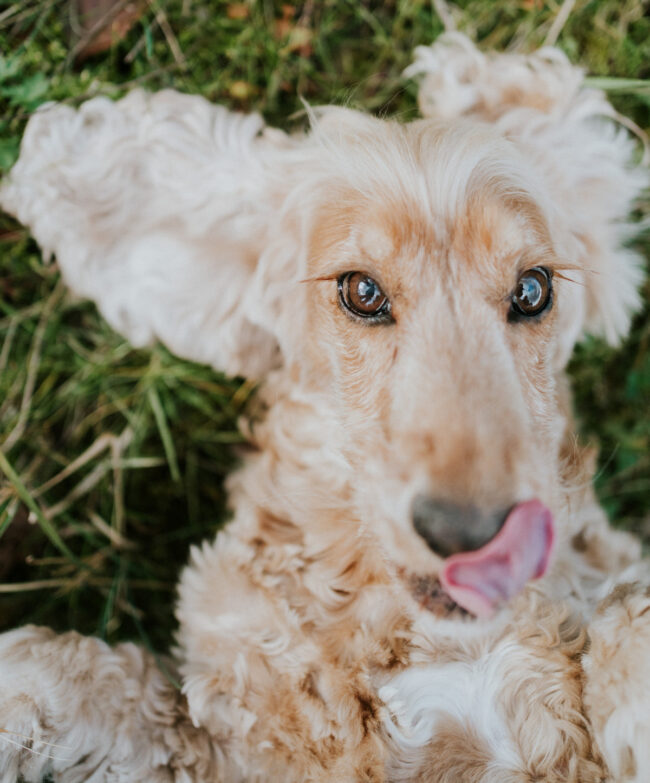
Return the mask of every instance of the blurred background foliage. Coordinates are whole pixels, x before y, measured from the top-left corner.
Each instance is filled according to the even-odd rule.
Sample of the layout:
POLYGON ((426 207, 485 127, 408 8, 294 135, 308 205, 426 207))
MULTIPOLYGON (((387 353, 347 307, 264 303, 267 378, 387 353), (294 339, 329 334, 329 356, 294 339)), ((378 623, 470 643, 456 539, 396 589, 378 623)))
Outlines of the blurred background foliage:
MULTIPOLYGON (((59 281, 55 264, 46 264, 24 228, 0 213, 0 629, 30 621, 97 634, 111 641, 129 636, 160 650, 169 644, 173 630, 174 584, 191 544, 214 534, 226 517, 222 479, 236 463, 239 437, 237 421, 255 390, 245 381, 222 378, 207 368, 177 360, 161 347, 137 351, 112 332, 89 304, 72 300, 59 281)), ((30 113, 45 100, 75 103, 99 94, 117 98, 136 85, 152 90, 168 87, 199 94, 242 111, 259 110, 270 121, 288 129, 304 124, 302 102, 345 104, 404 119, 416 117, 415 86, 400 77, 416 45, 430 43, 448 24, 466 32, 484 47, 530 50, 552 39, 599 84, 606 87, 615 106, 646 130, 650 121, 650 5, 639 0, 461 0, 455 3, 424 0, 308 0, 295 2, 195 0, 0 0, 0 172, 7 172, 17 155, 20 137, 30 113)), ((615 523, 650 537, 650 287, 645 286, 646 309, 636 317, 630 339, 616 351, 593 339, 579 347, 571 367, 582 433, 601 447, 596 489, 615 523)), ((650 215, 650 201, 640 204, 639 218, 650 215)), ((649 254, 648 233, 636 242, 649 254)))

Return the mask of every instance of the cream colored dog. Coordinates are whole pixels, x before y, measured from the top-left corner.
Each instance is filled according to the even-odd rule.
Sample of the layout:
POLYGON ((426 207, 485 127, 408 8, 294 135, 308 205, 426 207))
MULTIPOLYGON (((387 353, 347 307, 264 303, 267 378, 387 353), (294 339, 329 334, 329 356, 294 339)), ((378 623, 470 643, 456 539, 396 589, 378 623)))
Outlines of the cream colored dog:
POLYGON ((96 301, 108 322, 138 346, 159 339, 180 355, 261 380, 265 416, 249 433, 256 450, 228 483, 234 519, 216 539, 195 549, 179 586, 177 663, 182 693, 169 684, 145 652, 128 643, 112 649, 97 640, 27 626, 0 637, 0 780, 76 782, 401 782, 650 781, 650 575, 631 536, 610 530, 589 489, 591 466, 575 446, 564 367, 577 340, 588 331, 619 339, 639 301, 640 259, 620 246, 633 232, 626 217, 647 176, 630 165, 634 147, 601 93, 581 88, 582 74, 557 51, 485 57, 460 35, 448 35, 418 53, 409 74, 421 76, 422 119, 405 125, 330 106, 314 112, 310 135, 288 136, 262 122, 175 92, 131 94, 117 104, 98 97, 79 108, 47 106, 30 119, 18 162, 0 193, 3 206, 31 228, 45 254, 54 253, 72 290, 96 301))

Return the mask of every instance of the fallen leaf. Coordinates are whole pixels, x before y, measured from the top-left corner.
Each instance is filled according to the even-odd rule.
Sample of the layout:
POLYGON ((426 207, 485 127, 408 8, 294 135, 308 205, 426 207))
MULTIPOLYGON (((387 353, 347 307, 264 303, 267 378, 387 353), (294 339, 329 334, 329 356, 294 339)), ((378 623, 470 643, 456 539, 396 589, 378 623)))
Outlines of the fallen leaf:
POLYGON ((248 6, 244 3, 232 3, 227 6, 226 13, 229 18, 235 20, 242 20, 248 18, 250 14, 250 10, 248 6))
POLYGON ((119 8, 121 0, 76 0, 78 7, 78 13, 82 31, 81 40, 86 36, 88 40, 78 53, 76 58, 79 62, 108 50, 114 45, 124 39, 135 24, 143 15, 147 5, 143 0, 134 0, 119 8), (93 29, 104 20, 99 30, 93 34, 93 29))

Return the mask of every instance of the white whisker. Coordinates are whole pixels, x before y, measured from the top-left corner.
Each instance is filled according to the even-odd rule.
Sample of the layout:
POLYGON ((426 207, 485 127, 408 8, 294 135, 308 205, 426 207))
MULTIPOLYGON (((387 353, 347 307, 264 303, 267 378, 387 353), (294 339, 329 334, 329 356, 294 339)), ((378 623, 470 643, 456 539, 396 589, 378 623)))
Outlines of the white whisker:
MULTIPOLYGON (((57 761, 70 761, 72 757, 57 756, 53 755, 49 752, 43 752, 35 750, 24 744, 6 736, 7 733, 11 733, 24 738, 31 739, 23 735, 13 732, 8 732, 4 730, 0 730, 4 736, 0 737, 15 746, 30 752, 36 755, 57 761)), ((58 746, 53 743, 42 742, 41 744, 47 745, 51 747, 66 747, 64 746, 58 746)))

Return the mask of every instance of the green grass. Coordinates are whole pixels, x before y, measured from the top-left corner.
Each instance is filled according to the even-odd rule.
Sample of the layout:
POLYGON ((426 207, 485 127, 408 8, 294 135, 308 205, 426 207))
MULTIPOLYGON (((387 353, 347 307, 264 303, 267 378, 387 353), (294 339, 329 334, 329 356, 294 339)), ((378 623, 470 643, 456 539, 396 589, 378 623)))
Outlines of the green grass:
MULTIPOLYGON (((236 462, 237 421, 254 389, 240 380, 227 380, 202 367, 177 360, 162 348, 135 351, 107 327, 90 304, 72 301, 59 282, 55 265, 45 264, 24 228, 0 214, 0 442, 4 442, 0 472, 0 629, 29 621, 101 635, 111 641, 130 636, 158 648, 168 645, 173 627, 174 584, 190 544, 214 533, 225 519, 223 478, 236 462)), ((342 103, 405 118, 415 117, 415 88, 399 77, 415 45, 429 43, 444 29, 430 2, 358 2, 339 0, 299 3, 178 1, 152 1, 128 35, 105 52, 79 65, 71 55, 79 43, 78 26, 68 0, 0 2, 0 170, 7 170, 16 156, 20 136, 30 112, 45 100, 78 101, 100 93, 116 98, 133 85, 198 93, 236 109, 261 111, 270 121, 286 127, 303 121, 301 96, 312 103, 342 103)), ((650 540, 650 316, 647 307, 635 320, 630 340, 617 352, 594 340, 580 347, 571 365, 584 434, 602 445, 597 490, 613 520, 650 540)), ((643 128, 650 127, 650 17, 639 2, 620 0, 577 1, 558 43, 608 89, 616 106, 643 128)), ((559 2, 469 0, 451 8, 458 27, 488 46, 534 48, 543 42, 560 7, 559 2)))

